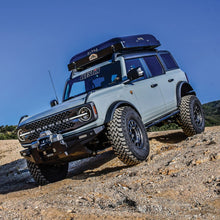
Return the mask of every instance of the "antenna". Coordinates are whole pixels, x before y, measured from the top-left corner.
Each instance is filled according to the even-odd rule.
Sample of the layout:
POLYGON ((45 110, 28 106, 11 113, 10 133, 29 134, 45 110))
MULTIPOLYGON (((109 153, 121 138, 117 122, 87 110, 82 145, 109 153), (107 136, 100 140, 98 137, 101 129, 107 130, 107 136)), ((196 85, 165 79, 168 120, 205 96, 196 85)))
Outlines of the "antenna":
POLYGON ((59 102, 56 91, 53 80, 51 75, 50 70, 48 70, 50 78, 54 91, 57 101, 59 102))

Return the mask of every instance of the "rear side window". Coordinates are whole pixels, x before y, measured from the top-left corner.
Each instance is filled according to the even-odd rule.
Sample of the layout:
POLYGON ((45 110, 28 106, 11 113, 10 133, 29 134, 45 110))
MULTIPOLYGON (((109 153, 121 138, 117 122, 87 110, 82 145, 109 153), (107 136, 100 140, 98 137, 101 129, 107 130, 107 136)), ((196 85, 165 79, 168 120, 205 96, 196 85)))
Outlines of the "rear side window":
POLYGON ((168 70, 176 69, 179 68, 177 64, 170 53, 162 53, 164 54, 160 54, 160 55, 168 70))
POLYGON ((155 56, 147 56, 149 57, 144 57, 144 59, 151 73, 152 77, 158 76, 164 74, 164 71, 161 64, 160 63, 157 57, 155 56))

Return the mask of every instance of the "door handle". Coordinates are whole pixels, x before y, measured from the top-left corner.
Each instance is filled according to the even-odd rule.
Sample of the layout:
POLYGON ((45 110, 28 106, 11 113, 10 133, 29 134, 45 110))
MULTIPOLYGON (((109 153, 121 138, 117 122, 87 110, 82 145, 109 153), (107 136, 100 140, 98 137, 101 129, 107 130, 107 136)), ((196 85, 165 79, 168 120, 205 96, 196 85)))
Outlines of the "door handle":
POLYGON ((174 79, 169 79, 168 82, 170 82, 174 81, 174 79))
POLYGON ((151 88, 154 88, 159 85, 157 84, 153 84, 152 83, 151 88))

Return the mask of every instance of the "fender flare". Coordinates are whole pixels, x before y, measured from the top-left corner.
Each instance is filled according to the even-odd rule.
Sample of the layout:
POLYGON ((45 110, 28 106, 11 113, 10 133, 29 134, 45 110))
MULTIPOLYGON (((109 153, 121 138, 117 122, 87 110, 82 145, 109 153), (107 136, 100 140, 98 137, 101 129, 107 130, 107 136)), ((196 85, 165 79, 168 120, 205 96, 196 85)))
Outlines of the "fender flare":
POLYGON ((192 87, 188 82, 185 81, 181 81, 177 83, 176 91, 177 105, 178 106, 180 106, 181 100, 182 97, 186 95, 196 95, 196 94, 192 87))
POLYGON ((18 128, 20 124, 24 118, 28 117, 28 115, 25 115, 21 117, 18 123, 18 128))
POLYGON ((129 106, 135 110, 139 115, 141 117, 140 113, 139 112, 135 106, 129 102, 120 100, 121 101, 117 101, 111 104, 107 111, 104 123, 106 124, 106 123, 110 122, 113 118, 114 113, 117 108, 120 107, 125 106, 129 106))

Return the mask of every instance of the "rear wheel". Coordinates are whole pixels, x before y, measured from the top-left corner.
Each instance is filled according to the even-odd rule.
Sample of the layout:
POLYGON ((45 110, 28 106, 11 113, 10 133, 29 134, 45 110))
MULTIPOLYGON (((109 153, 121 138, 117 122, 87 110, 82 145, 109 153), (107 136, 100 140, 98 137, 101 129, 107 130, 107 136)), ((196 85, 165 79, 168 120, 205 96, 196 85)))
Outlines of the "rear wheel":
POLYGON ((121 161, 128 165, 134 165, 146 160, 149 154, 149 143, 145 128, 141 119, 137 112, 130 107, 121 107, 115 110, 114 115, 112 121, 108 123, 107 128, 107 136, 110 141, 112 145, 113 149, 121 161))
POLYGON ((43 164, 36 164, 32 162, 27 160, 27 165, 32 176, 36 182, 40 185, 45 185, 54 182, 64 179, 67 175, 68 171, 68 163, 56 165, 54 164, 47 165, 43 164))
POLYGON ((204 115, 203 111, 202 106, 199 100, 196 96, 192 95, 190 95, 182 97, 180 107, 179 106, 180 112, 180 116, 179 121, 180 119, 180 124, 184 132, 187 136, 192 136, 196 134, 202 133, 204 131, 205 123, 204 115))

